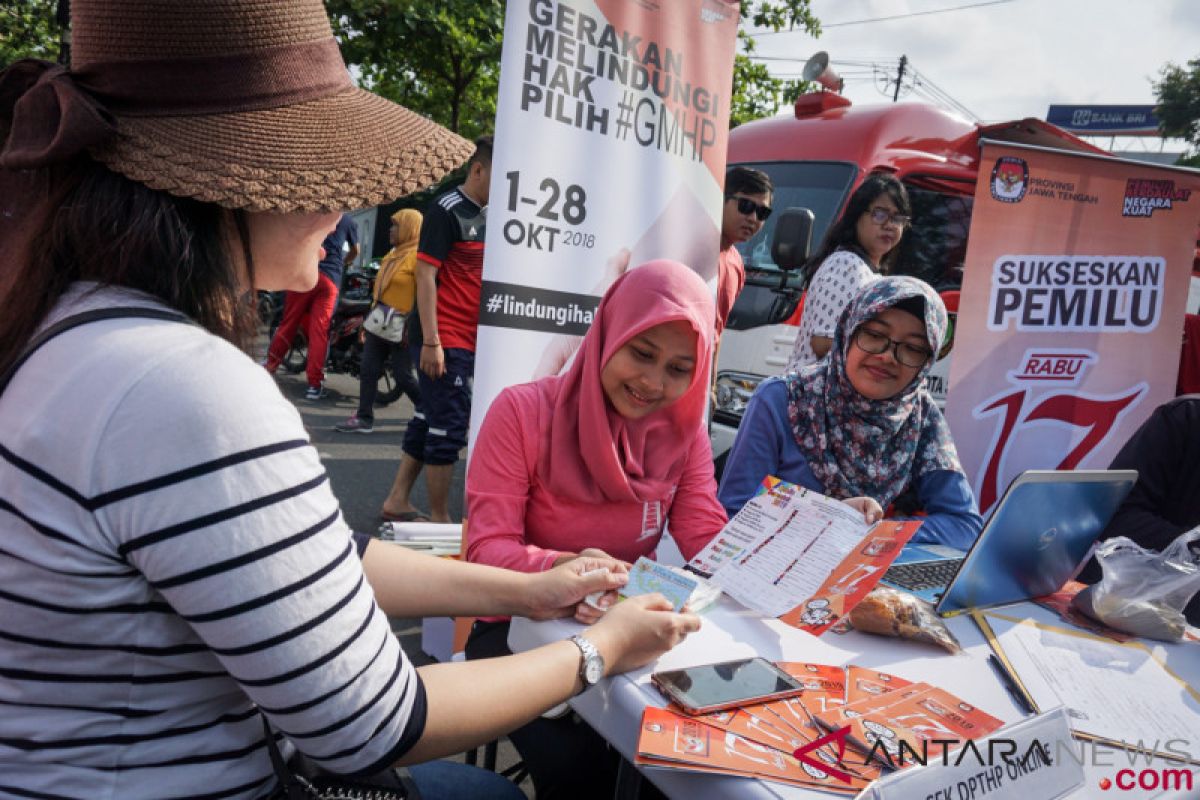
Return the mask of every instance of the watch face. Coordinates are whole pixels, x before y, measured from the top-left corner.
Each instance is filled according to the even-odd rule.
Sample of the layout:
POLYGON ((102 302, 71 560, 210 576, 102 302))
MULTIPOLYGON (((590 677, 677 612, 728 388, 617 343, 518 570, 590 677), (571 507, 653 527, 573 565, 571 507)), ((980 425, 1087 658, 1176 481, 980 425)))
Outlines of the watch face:
POLYGON ((603 676, 603 663, 601 659, 597 657, 588 659, 585 665, 585 675, 587 683, 593 685, 597 683, 603 676))

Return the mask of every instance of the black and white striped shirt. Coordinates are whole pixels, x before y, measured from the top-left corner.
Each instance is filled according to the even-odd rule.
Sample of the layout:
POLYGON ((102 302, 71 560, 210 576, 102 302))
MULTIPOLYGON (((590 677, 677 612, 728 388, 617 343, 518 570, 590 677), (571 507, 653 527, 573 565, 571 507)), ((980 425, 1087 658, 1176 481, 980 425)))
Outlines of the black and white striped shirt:
MULTIPOLYGON (((262 798, 274 784, 258 708, 304 752, 332 771, 346 773, 381 768, 416 743, 425 721, 425 691, 375 603, 322 466, 297 414, 262 368, 227 343, 193 326, 144 318, 89 323, 53 339, 24 365, 0 399, 0 798, 262 798)), ((88 307, 130 304, 131 294, 109 289, 85 295, 77 284, 50 319, 88 307)))

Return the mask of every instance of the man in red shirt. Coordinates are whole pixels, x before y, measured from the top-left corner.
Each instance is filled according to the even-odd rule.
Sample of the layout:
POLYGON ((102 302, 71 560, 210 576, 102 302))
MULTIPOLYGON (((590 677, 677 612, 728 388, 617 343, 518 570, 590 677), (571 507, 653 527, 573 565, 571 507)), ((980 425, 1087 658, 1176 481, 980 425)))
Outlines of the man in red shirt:
POLYGON ((772 211, 773 185, 768 175, 760 170, 738 166, 728 170, 725 178, 723 215, 718 262, 718 280, 716 300, 716 337, 712 363, 714 393, 720 347, 720 338, 737 297, 746 282, 743 258, 736 248, 737 244, 747 241, 759 232, 772 211))
POLYGON ((771 213, 773 185, 768 175, 760 170, 738 166, 728 170, 725 178, 723 215, 718 266, 717 309, 716 330, 718 338, 723 331, 734 303, 745 282, 744 262, 735 245, 746 241, 758 233, 771 213))
POLYGON ((417 320, 408 331, 414 362, 419 363, 420 401, 405 433, 402 460, 389 495, 382 505, 382 516, 388 520, 409 520, 425 518, 409 501, 417 477, 425 471, 432 521, 450 522, 448 498, 453 469, 461 449, 466 445, 470 414, 473 377, 493 139, 490 135, 475 140, 476 150, 467 163, 467 176, 463 184, 437 197, 425 212, 418 247, 416 274, 417 320))

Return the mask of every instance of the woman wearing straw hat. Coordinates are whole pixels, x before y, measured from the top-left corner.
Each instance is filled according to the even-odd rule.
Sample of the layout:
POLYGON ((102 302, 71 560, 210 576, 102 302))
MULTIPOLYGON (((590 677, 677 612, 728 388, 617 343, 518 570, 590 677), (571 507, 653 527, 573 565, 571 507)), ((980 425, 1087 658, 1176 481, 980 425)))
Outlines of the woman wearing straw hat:
MULTIPOLYGON (((699 625, 696 617, 671 613, 662 599, 624 602, 582 636, 507 658, 413 669, 390 630, 385 615, 568 614, 585 595, 623 584, 618 563, 593 557, 534 575, 428 558, 350 534, 299 417, 266 374, 240 349, 253 331, 252 288, 306 290, 316 281, 317 250, 343 208, 368 206, 428 184, 465 159, 470 145, 425 119, 352 86, 319 0, 232 0, 186 3, 125 0, 75 0, 71 68, 20 60, 0 76, 0 386, 0 785, 0 795, 24 797, 263 798, 282 785, 272 753, 302 753, 329 773, 367 774, 398 762, 415 764, 476 745, 526 722, 603 676, 647 663, 699 625), (283 737, 264 734, 264 719, 283 737)), ((437 767, 422 763, 412 775, 427 797, 499 796, 470 777, 454 776, 436 790, 437 767)))

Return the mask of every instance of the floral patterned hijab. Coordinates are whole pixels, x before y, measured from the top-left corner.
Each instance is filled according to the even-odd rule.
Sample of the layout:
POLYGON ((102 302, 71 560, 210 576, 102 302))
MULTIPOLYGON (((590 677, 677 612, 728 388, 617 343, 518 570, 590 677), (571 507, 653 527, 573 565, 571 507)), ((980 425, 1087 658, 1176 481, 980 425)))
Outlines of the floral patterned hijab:
POLYGON ((922 298, 928 346, 935 353, 939 350, 948 319, 944 304, 927 283, 910 277, 884 277, 863 287, 842 313, 829 354, 824 360, 785 376, 789 393, 789 419, 798 445, 828 495, 841 499, 856 496, 870 496, 886 508, 923 474, 937 470, 962 471, 946 421, 923 383, 934 362, 930 360, 899 395, 883 400, 871 400, 858 393, 847 376, 846 361, 854 332, 864 323, 908 298, 922 298))

